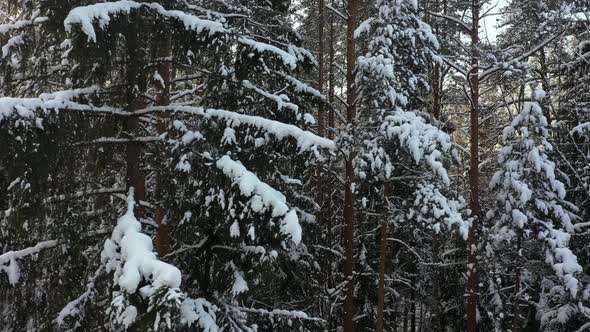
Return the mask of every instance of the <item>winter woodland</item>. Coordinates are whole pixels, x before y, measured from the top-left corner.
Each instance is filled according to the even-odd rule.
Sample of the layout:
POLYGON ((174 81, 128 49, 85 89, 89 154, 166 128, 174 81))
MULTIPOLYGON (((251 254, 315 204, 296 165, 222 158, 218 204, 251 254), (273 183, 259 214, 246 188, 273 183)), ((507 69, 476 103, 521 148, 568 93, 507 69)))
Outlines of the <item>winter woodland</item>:
POLYGON ((269 0, 1 0, 0 9, 0 331, 194 331, 215 332, 326 331, 426 332, 431 331, 590 331, 590 3, 578 0, 269 0))

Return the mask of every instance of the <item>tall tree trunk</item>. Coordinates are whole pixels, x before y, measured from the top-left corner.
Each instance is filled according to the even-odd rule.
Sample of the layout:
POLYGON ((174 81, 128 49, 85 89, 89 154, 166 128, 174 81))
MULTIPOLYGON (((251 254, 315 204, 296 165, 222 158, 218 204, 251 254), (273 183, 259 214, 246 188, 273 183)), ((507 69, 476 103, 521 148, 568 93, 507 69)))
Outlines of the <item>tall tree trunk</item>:
MULTIPOLYGON (((552 96, 551 90, 551 86, 549 76, 549 70, 548 66, 545 52, 545 48, 542 48, 539 52, 540 74, 541 76, 543 89, 547 92, 547 96, 552 96)), ((548 105, 545 107, 543 107, 544 112, 544 116, 546 117, 548 125, 551 126, 552 119, 551 112, 551 107, 552 103, 551 102, 547 103, 542 103, 548 105)))
MULTIPOLYGON (((318 17, 319 15, 318 24, 318 84, 317 88, 321 94, 323 93, 324 81, 324 17, 325 5, 324 0, 318 0, 318 17)), ((325 136, 325 116, 324 112, 325 108, 324 102, 322 101, 319 106, 318 111, 318 131, 321 136, 325 136)))
POLYGON ((441 277, 439 269, 437 265, 439 263, 440 251, 440 242, 438 234, 433 234, 432 241, 432 252, 433 260, 435 264, 433 268, 432 289, 432 297, 431 306, 432 314, 430 318, 430 325, 433 331, 442 331, 442 315, 440 301, 441 303, 441 285, 440 281, 441 277))
POLYGON ((344 221, 345 225, 344 234, 345 259, 344 264, 344 273, 347 283, 344 304, 344 317, 343 328, 344 332, 351 332, 355 331, 354 324, 355 305, 354 292, 354 219, 353 194, 351 189, 354 173, 352 163, 352 157, 350 153, 346 158, 346 179, 345 183, 344 210, 344 221))
POLYGON ((403 302, 404 304, 404 314, 403 328, 403 332, 407 332, 408 322, 409 306, 409 302, 407 301, 407 297, 405 297, 403 302))
MULTIPOLYGON (((162 80, 156 83, 157 94, 156 95, 155 102, 156 106, 165 106, 170 104, 170 85, 172 74, 172 64, 166 59, 170 54, 170 45, 169 38, 165 32, 162 39, 162 43, 158 52, 160 56, 157 68, 157 71, 162 80)), ((157 206, 155 213, 155 221, 158 225, 158 229, 156 233, 155 240, 156 251, 160 257, 164 257, 168 253, 169 247, 169 235, 168 226, 166 222, 166 212, 161 206, 157 206)), ((160 117, 157 124, 157 129, 160 134, 166 131, 166 118, 160 117)))
MULTIPOLYGON (((345 257, 344 268, 344 273, 347 283, 344 304, 343 332, 355 332, 354 323, 355 306, 354 291, 354 215, 352 186, 354 174, 352 162, 354 157, 353 146, 350 149, 345 157, 345 168, 344 209, 344 221, 345 225, 344 236, 345 257)), ((355 83, 356 61, 356 48, 354 34, 357 25, 358 5, 358 0, 348 0, 348 7, 347 38, 347 72, 346 76, 347 90, 347 121, 350 129, 354 124, 356 114, 356 88, 355 83)))
POLYGON ((432 93, 433 104, 432 109, 432 114, 436 120, 440 119, 441 109, 441 100, 440 85, 440 81, 441 65, 437 63, 434 64, 432 79, 433 88, 432 93))
POLYGON ((477 297, 478 285, 477 262, 478 227, 479 221, 479 111, 479 52, 478 48, 479 40, 480 0, 472 0, 471 54, 471 68, 469 74, 469 80, 471 87, 470 135, 470 168, 469 173, 470 195, 470 208, 472 212, 473 222, 469 231, 468 242, 468 263, 467 272, 468 276, 467 289, 468 302, 467 305, 467 332, 477 332, 477 297))
MULTIPOLYGON (((126 80, 129 87, 126 92, 127 103, 129 112, 133 112, 146 106, 144 98, 137 91, 143 92, 147 90, 145 75, 142 71, 140 49, 137 38, 137 31, 134 27, 127 30, 125 35, 127 43, 128 61, 126 74, 126 80)), ((126 185, 128 190, 132 186, 135 190, 134 196, 136 204, 135 211, 134 211, 138 219, 144 216, 144 210, 140 202, 145 200, 145 178, 141 171, 140 166, 142 147, 140 143, 136 142, 129 142, 126 147, 126 185)), ((127 119, 124 126, 126 131, 131 137, 138 133, 140 128, 138 116, 133 115, 127 119)))
POLYGON ((411 297, 410 316, 411 317, 410 324, 410 331, 412 332, 416 332, 416 292, 413 288, 411 297))
POLYGON ((519 329, 520 323, 520 299, 521 273, 523 263, 524 263, 521 255, 521 251, 523 238, 523 230, 519 229, 518 233, 517 246, 517 253, 518 257, 516 263, 516 281, 514 295, 514 305, 513 311, 514 313, 512 325, 512 332, 517 332, 521 330, 519 329))
MULTIPOLYGON (((441 86, 440 82, 441 78, 441 64, 437 63, 434 63, 432 71, 432 114, 437 120, 440 119, 441 107, 441 86)), ((434 18, 432 22, 435 35, 439 36, 439 26, 438 19, 434 18)), ((426 8, 432 11, 439 12, 439 0, 435 0, 434 4, 434 8, 426 8)), ((427 6, 429 2, 425 2, 425 6, 427 6)))
POLYGON ((380 249, 379 267, 378 292, 377 320, 376 325, 376 332, 383 332, 384 301, 385 295, 385 291, 384 287, 385 281, 385 266, 387 251, 387 236, 388 226, 387 221, 383 221, 381 226, 380 249))
MULTIPOLYGON (((328 128, 335 128, 334 113, 334 74, 334 55, 335 51, 334 46, 334 42, 335 37, 334 26, 335 21, 334 18, 335 13, 331 13, 330 16, 329 44, 329 48, 328 79, 328 99, 330 107, 328 117, 328 128)), ((328 137, 332 139, 334 135, 332 131, 328 131, 328 137)), ((334 4, 334 0, 331 1, 332 7, 334 4)))

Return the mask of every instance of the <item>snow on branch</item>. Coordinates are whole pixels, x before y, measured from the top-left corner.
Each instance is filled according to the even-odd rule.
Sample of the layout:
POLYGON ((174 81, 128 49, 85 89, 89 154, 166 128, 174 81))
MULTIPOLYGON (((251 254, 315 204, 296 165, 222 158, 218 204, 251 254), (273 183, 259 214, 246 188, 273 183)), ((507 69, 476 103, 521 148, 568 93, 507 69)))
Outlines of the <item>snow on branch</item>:
POLYGON ((321 92, 305 83, 297 79, 292 76, 279 71, 273 71, 277 74, 285 79, 290 85, 294 87, 295 91, 299 93, 305 93, 321 99, 326 100, 326 96, 322 95, 321 92))
POLYGON ((333 13, 337 15, 342 19, 346 21, 348 18, 348 14, 346 15, 342 13, 335 8, 330 4, 326 4, 325 7, 326 8, 333 12, 333 13))
POLYGON ((30 26, 37 24, 40 24, 45 22, 48 21, 48 17, 38 17, 28 20, 20 20, 13 23, 0 24, 0 34, 5 34, 12 31, 21 29, 30 26))
POLYGON ((441 226, 445 231, 449 231, 454 227, 458 227, 458 232, 464 240, 467 240, 469 228, 471 223, 462 217, 461 212, 465 205, 463 199, 455 200, 447 198, 434 184, 428 183, 419 183, 415 194, 415 200, 414 205, 410 207, 408 214, 408 219, 414 219, 419 223, 426 223, 438 234, 441 230, 441 226))
POLYGON ((92 300, 94 298, 96 291, 95 284, 96 280, 104 271, 104 267, 102 264, 95 272, 86 285, 86 291, 77 298, 66 305, 59 313, 56 321, 59 326, 63 325, 66 318, 69 317, 75 317, 83 315, 83 308, 87 302, 92 300))
POLYGON ((240 37, 238 40, 238 42, 244 45, 248 46, 261 53, 266 52, 274 53, 280 57, 284 65, 288 66, 292 71, 297 67, 298 58, 294 55, 275 46, 266 43, 258 42, 248 38, 240 37))
POLYGON ((91 5, 79 7, 72 9, 64 21, 64 26, 67 32, 71 32, 72 26, 77 24, 81 25, 82 31, 88 36, 88 40, 96 43, 96 32, 93 25, 94 21, 98 21, 98 25, 102 29, 106 28, 109 24, 111 15, 128 14, 134 9, 146 8, 151 9, 163 16, 176 19, 180 21, 184 24, 186 30, 191 30, 200 33, 206 31, 211 35, 218 33, 225 33, 227 31, 220 22, 202 19, 178 10, 168 10, 156 3, 145 3, 123 0, 122 1, 99 3, 91 5))
POLYGON ((252 90, 266 98, 273 100, 277 104, 277 108, 280 112, 284 108, 292 110, 297 114, 299 110, 299 108, 297 105, 290 102, 288 96, 284 95, 286 94, 277 95, 264 90, 261 88, 256 86, 247 80, 242 80, 242 86, 247 89, 252 90))
POLYGON ((301 228, 296 211, 288 207, 285 196, 281 193, 267 184, 263 182, 253 173, 249 171, 239 162, 232 160, 229 156, 224 156, 217 161, 216 166, 227 176, 237 184, 242 194, 247 197, 255 195, 251 202, 252 209, 256 212, 263 212, 270 208, 273 217, 283 217, 281 224, 281 233, 291 236, 292 241, 297 244, 301 242, 301 228))
POLYGON ((492 74, 503 69, 512 64, 517 63, 527 58, 540 50, 548 44, 557 39, 563 36, 567 32, 564 30, 559 33, 551 36, 538 44, 532 48, 527 52, 511 60, 505 62, 500 65, 492 67, 484 71, 479 74, 479 79, 483 80, 492 74))
POLYGON ((114 271, 114 282, 124 291, 130 294, 135 293, 141 281, 147 281, 150 285, 142 287, 142 291, 147 291, 146 287, 154 290, 160 287, 178 288, 181 283, 181 272, 175 267, 156 258, 151 238, 145 234, 141 232, 141 224, 134 215, 133 210, 135 206, 133 188, 130 188, 127 198, 127 212, 120 217, 110 239, 106 240, 101 255, 103 264, 105 264, 107 272, 114 271))
POLYGON ((79 191, 69 194, 63 194, 46 198, 43 200, 45 204, 56 202, 59 202, 75 198, 80 198, 86 196, 105 194, 121 193, 125 193, 125 188, 121 187, 116 187, 112 188, 104 188, 96 189, 85 191, 79 191))
MULTIPOLYGON (((6 97, 0 98, 0 122, 12 118, 32 119, 35 118, 35 110, 41 110, 46 113, 52 110, 67 110, 102 113, 106 113, 123 116, 129 116, 132 114, 123 110, 111 107, 98 107, 91 105, 83 104, 71 101, 73 98, 94 93, 98 91, 98 87, 91 87, 87 88, 61 91, 48 94, 42 94, 37 98, 18 98, 6 97)), ((36 118, 36 126, 42 128, 41 119, 36 118)))
POLYGON ((24 45, 25 44, 25 40, 23 38, 23 34, 21 34, 10 38, 1 48, 2 52, 0 59, 3 59, 7 57, 10 53, 12 49, 17 49, 20 45, 24 45))
POLYGON ((446 170, 440 160, 442 153, 449 151, 452 145, 449 135, 433 125, 426 123, 425 119, 412 112, 397 110, 392 113, 394 114, 386 116, 380 130, 384 136, 389 139, 397 138, 400 144, 413 158, 417 164, 424 161, 428 164, 433 172, 442 179, 447 186, 451 183, 446 170))
POLYGON ((586 133, 586 132, 590 134, 590 122, 586 122, 578 125, 571 130, 570 133, 571 134, 573 135, 574 133, 581 134, 579 135, 586 133))
POLYGON ((56 247, 59 243, 55 240, 51 240, 47 241, 41 242, 34 246, 16 251, 9 251, 1 255, 0 256, 0 271, 6 273, 10 284, 15 285, 20 278, 20 270, 17 261, 19 259, 36 254, 45 249, 56 247))
POLYGON ((337 148, 332 140, 321 137, 290 124, 286 124, 281 122, 260 117, 237 113, 229 111, 216 109, 205 109, 201 107, 197 107, 178 105, 171 105, 167 106, 161 106, 151 107, 133 112, 136 114, 144 114, 154 112, 164 112, 168 111, 177 112, 201 116, 209 118, 225 119, 230 127, 236 127, 243 124, 255 127, 265 131, 275 136, 280 140, 289 137, 296 139, 300 151, 310 150, 314 151, 318 148, 324 148, 333 151, 337 148))
POLYGON ((323 319, 315 317, 311 317, 306 313, 302 311, 293 310, 277 309, 269 310, 258 308, 252 308, 240 306, 230 305, 226 305, 227 308, 233 310, 241 312, 246 312, 260 315, 267 316, 271 318, 279 317, 285 319, 293 319, 313 321, 322 322, 326 322, 323 319))
POLYGON ((181 323, 190 327, 195 323, 205 332, 216 332, 220 330, 216 322, 216 317, 215 313, 220 309, 214 305, 202 298, 195 299, 187 298, 182 303, 180 308, 181 314, 181 323))
MULTIPOLYGON (((190 326, 194 324, 206 331, 214 332, 219 331, 216 321, 215 313, 219 309, 203 298, 193 299, 180 292, 181 278, 181 271, 173 265, 161 261, 156 257, 151 238, 147 235, 141 232, 141 224, 136 218, 133 212, 135 204, 133 188, 130 188, 127 198, 127 209, 124 215, 120 217, 110 239, 106 239, 101 256, 101 260, 105 267, 106 272, 114 272, 114 286, 118 286, 121 291, 114 291, 110 312, 111 316, 117 324, 122 325, 126 328, 134 323, 138 315, 137 308, 129 303, 126 298, 126 294, 136 294, 140 285, 139 294, 144 298, 149 298, 148 312, 157 307, 176 307, 180 314, 180 323, 190 326)), ((170 329, 171 324, 170 313, 165 313, 163 318, 170 329)), ((64 308, 64 317, 69 311, 64 308)))

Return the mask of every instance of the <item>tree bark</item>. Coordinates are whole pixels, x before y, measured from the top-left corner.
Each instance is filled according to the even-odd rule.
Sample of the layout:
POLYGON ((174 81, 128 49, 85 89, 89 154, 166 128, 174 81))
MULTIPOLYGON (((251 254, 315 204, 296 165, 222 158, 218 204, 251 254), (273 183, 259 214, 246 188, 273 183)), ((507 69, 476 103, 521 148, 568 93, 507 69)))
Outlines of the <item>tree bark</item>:
POLYGON ((414 290, 412 290, 411 302, 410 307, 410 313, 411 319, 410 324, 410 331, 412 332, 416 332, 416 291, 414 290))
MULTIPOLYGON (((354 215, 352 186, 354 174, 352 162, 354 156, 353 147, 350 147, 345 161, 345 165, 344 212, 344 221, 345 225, 344 236, 345 257, 344 268, 344 273, 347 283, 344 304, 343 332, 355 332, 354 321, 355 308, 354 297, 354 245, 353 241, 354 237, 354 215)), ((356 48, 354 34, 357 25, 358 5, 358 0, 348 0, 348 7, 347 34, 347 71, 346 75, 347 91, 347 121, 350 129, 354 126, 354 122, 356 110, 356 88, 355 83, 356 61, 356 48)))
POLYGON ((469 80, 471 87, 470 135, 470 167, 469 174, 470 196, 470 208, 472 212, 473 222, 469 231, 468 240, 468 263, 467 272, 468 276, 467 289, 468 302, 467 305, 467 332, 477 332, 477 297, 478 285, 477 262, 477 255, 479 212, 479 102, 479 49, 478 51, 479 37, 480 3, 479 0, 472 0, 471 56, 471 68, 469 74, 469 80))
POLYGON ((385 291, 384 287, 385 281, 385 264, 387 252, 387 238, 388 226, 387 221, 383 221, 381 229, 380 246, 379 268, 378 291, 378 302, 377 313, 376 332, 383 332, 384 306, 385 291))
POLYGON ((523 237, 523 230, 519 229, 518 235, 517 246, 517 255, 518 257, 516 261, 516 281, 514 295, 514 306, 513 310, 514 314, 512 324, 512 332, 520 331, 519 327, 520 325, 520 295, 520 291, 521 281, 520 283, 521 276, 522 264, 524 263, 520 252, 521 252, 523 237))
MULTIPOLYGON (((159 63, 156 70, 162 79, 162 82, 157 82, 157 93, 155 99, 156 106, 164 106, 170 104, 170 85, 172 73, 172 64, 164 59, 159 59, 159 63)), ((155 212, 155 221, 158 225, 158 229, 155 238, 155 247, 159 257, 163 257, 167 255, 169 250, 169 230, 165 218, 166 212, 162 207, 158 206, 155 212)), ((167 56, 170 54, 169 45, 169 39, 164 36, 163 44, 161 47, 161 55, 167 56)), ((160 134, 166 131, 166 118, 159 117, 157 124, 157 129, 160 134)))
MULTIPOLYGON (((324 0, 318 0, 318 12, 319 10, 318 30, 318 84, 317 88, 320 93, 323 93, 324 81, 324 6, 325 8, 324 0)), ((325 106, 323 101, 321 101, 318 108, 318 131, 321 136, 325 136, 325 113, 324 115, 325 106)))
MULTIPOLYGON (((328 116, 328 128, 335 128, 334 113, 334 55, 335 51, 334 46, 334 40, 335 36, 334 29, 334 13, 331 13, 330 16, 329 44, 329 48, 328 79, 328 100, 330 106, 328 116)), ((328 138, 332 139, 334 135, 331 129, 328 133, 328 138)), ((331 4, 334 5, 334 1, 332 0, 331 4)))
MULTIPOLYGON (((147 86, 145 76, 141 70, 142 65, 138 42, 137 33, 136 28, 130 28, 125 35, 127 44, 128 60, 126 75, 126 80, 129 87, 126 93, 126 98, 129 112, 144 108, 146 104, 144 98, 137 93, 134 89, 136 86, 139 91, 146 91, 147 86)), ((140 202, 145 200, 145 178, 141 172, 140 166, 142 150, 141 144, 134 142, 129 142, 126 147, 126 182, 127 190, 132 187, 135 189, 134 196, 136 204, 134 212, 138 219, 144 216, 144 210, 140 202)), ((139 120, 137 116, 131 116, 125 122, 124 128, 128 135, 133 136, 139 131, 139 120)))

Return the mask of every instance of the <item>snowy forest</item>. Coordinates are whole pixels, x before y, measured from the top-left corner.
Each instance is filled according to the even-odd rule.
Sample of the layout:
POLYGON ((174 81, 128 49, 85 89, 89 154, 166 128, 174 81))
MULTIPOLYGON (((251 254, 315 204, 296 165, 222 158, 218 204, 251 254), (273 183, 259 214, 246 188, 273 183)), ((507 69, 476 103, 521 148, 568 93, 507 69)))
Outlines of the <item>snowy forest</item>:
POLYGON ((188 331, 221 332, 308 331, 444 332, 467 331, 590 331, 590 2, 577 0, 153 0, 0 0, 0 331, 188 331))

